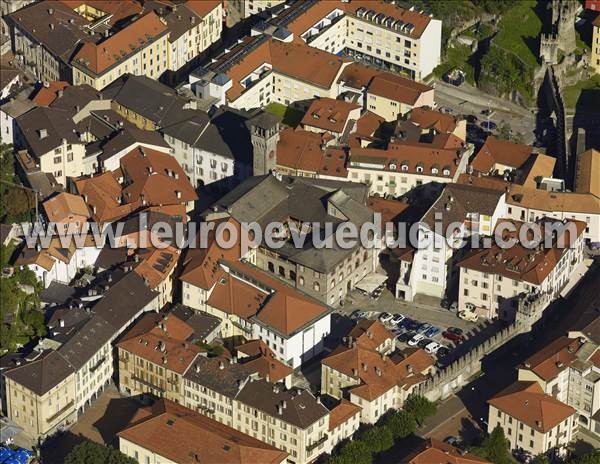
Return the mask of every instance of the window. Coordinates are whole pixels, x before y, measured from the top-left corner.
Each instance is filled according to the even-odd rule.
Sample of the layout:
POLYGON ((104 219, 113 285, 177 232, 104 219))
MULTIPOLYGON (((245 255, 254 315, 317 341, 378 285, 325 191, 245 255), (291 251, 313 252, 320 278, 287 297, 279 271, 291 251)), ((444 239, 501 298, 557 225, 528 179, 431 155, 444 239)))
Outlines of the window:
POLYGON ((56 157, 55 156, 53 160, 54 164, 58 164, 61 163, 62 159, 61 155, 56 157))
POLYGON ((313 287, 314 291, 319 292, 320 290, 320 284, 318 282, 314 282, 313 287))
POLYGON ((68 153, 67 156, 67 162, 72 162, 73 160, 73 153, 68 153))

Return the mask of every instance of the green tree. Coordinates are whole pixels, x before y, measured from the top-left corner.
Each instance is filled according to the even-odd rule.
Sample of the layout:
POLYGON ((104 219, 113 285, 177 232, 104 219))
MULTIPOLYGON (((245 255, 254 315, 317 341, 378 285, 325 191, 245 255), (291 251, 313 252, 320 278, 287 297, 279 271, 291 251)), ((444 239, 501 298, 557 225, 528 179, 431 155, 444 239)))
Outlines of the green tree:
POLYGON ((342 460, 341 462, 349 464, 372 464, 372 458, 371 451, 365 443, 361 440, 354 440, 348 442, 342 449, 339 456, 342 460))
POLYGON ((538 455, 537 455, 532 462, 532 464, 550 464, 550 461, 546 454, 542 453, 538 455))
POLYGON ((600 463, 600 449, 597 449, 591 452, 591 453, 580 456, 576 458, 571 461, 571 464, 596 464, 600 463))
POLYGON ((64 464, 137 464, 136 460, 127 456, 116 449, 98 444, 88 440, 85 440, 74 448, 65 459, 64 464))
POLYGON ((416 427, 416 423, 413 415, 408 412, 403 410, 395 411, 389 416, 386 424, 395 439, 400 438, 404 438, 410 435, 415 431, 416 427))
POLYGON ((412 415, 417 423, 421 425, 426 418, 435 415, 437 411, 437 405, 426 398, 422 396, 418 395, 410 395, 407 399, 404 405, 403 409, 412 415))
POLYGON ((31 220, 31 209, 35 207, 35 195, 31 192, 6 184, 7 182, 19 185, 21 183, 15 173, 15 158, 12 145, 0 145, 0 180, 5 182, 0 182, 0 220, 5 223, 21 222, 31 220))
POLYGON ((363 441, 370 450, 371 452, 376 453, 387 450, 393 446, 394 442, 394 436, 387 426, 375 426, 368 429, 361 437, 361 441, 363 441))
POLYGON ((503 429, 498 425, 482 442, 481 446, 473 448, 473 453, 496 464, 512 464, 516 463, 515 459, 511 456, 509 440, 505 437, 503 429))

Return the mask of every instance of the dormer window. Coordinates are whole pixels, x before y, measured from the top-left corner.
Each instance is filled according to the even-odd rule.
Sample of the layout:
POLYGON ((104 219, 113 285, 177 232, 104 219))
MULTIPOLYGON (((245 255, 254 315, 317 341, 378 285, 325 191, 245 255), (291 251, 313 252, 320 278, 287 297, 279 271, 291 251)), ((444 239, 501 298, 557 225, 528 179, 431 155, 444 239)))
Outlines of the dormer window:
POLYGON ((397 165, 394 163, 390 163, 389 168, 389 170, 393 170, 393 171, 397 170, 397 165))
POLYGON ((431 170, 431 173, 435 175, 438 174, 439 170, 438 172, 438 168, 433 167, 431 170))
POLYGON ((443 170, 443 175, 446 176, 450 176, 450 168, 449 166, 445 166, 443 170))
POLYGON ((320 117, 317 113, 312 113, 313 118, 318 120, 320 117))
POLYGON ((418 163, 420 164, 417 164, 416 168, 416 172, 421 173, 425 170, 424 169, 422 163, 418 163))
POLYGON ((404 163, 401 166, 401 170, 404 171, 408 171, 408 164, 404 163))

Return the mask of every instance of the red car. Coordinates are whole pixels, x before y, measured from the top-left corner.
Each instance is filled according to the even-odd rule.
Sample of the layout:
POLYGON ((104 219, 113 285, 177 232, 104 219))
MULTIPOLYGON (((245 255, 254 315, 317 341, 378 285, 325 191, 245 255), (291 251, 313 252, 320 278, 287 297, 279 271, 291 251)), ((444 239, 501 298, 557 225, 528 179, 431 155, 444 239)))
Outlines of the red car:
POLYGON ((464 341, 464 337, 461 335, 448 331, 446 331, 442 333, 443 337, 456 343, 457 344, 461 343, 464 341))

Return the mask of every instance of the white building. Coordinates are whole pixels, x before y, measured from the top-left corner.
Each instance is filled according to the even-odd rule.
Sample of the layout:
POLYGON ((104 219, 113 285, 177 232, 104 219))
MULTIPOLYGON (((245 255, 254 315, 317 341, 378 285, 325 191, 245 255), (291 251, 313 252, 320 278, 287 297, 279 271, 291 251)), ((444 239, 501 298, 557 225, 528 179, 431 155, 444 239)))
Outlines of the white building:
POLYGON ((438 199, 426 213, 418 224, 417 241, 414 252, 405 257, 412 260, 405 263, 401 262, 401 272, 396 285, 396 296, 412 302, 418 293, 438 298, 443 298, 448 288, 455 285, 458 273, 453 258, 456 252, 469 241, 472 235, 490 236, 505 207, 504 192, 458 184, 447 184, 438 199))

